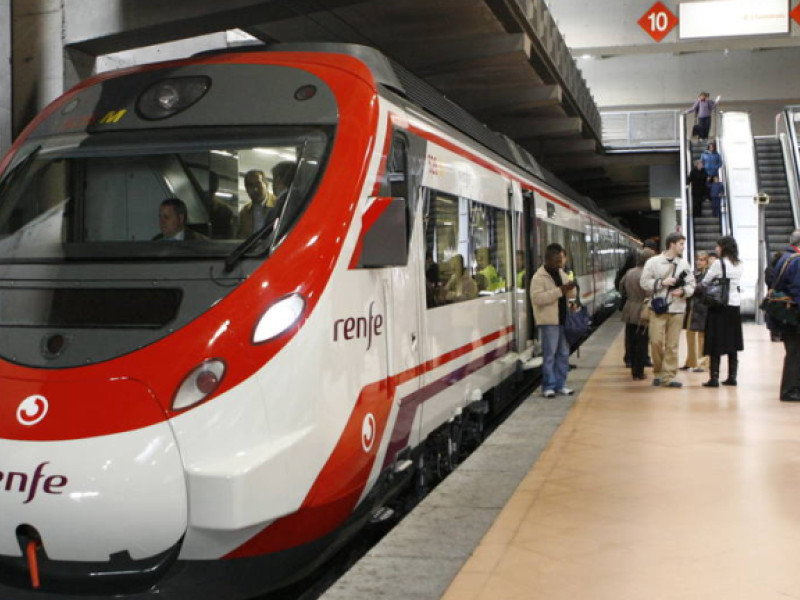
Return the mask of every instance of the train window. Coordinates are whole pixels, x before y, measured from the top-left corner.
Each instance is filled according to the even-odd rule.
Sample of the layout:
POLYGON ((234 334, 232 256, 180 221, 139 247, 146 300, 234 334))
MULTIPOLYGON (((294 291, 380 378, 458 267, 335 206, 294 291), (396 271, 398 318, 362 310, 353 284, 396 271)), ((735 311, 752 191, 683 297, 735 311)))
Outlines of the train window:
POLYGON ((470 209, 470 229, 472 256, 472 265, 480 294, 490 294, 506 291, 509 278, 510 266, 509 254, 510 250, 510 227, 508 223, 508 212, 498 208, 479 203, 473 202, 470 209))
MULTIPOLYGON (((0 185, 0 262, 10 257, 30 259, 46 258, 139 257, 180 257, 226 256, 259 227, 266 232, 264 243, 253 247, 252 253, 263 253, 270 243, 276 245, 303 211, 323 170, 331 135, 322 128, 279 127, 262 129, 194 130, 183 132, 179 138, 168 131, 106 134, 88 139, 84 136, 55 136, 44 140, 41 150, 35 149, 30 160, 19 160, 0 185), (167 246, 160 240, 183 241, 167 246), (247 188, 245 179, 253 180, 257 184, 247 188), (166 210, 161 204, 171 198, 166 210)), ((21 151, 23 157, 31 152, 30 147, 21 151)))
POLYGON ((469 262, 469 249, 468 200, 427 189, 426 194, 425 221, 426 255, 425 267, 426 289, 426 299, 428 308, 469 300, 478 297, 478 286, 472 274, 469 262))

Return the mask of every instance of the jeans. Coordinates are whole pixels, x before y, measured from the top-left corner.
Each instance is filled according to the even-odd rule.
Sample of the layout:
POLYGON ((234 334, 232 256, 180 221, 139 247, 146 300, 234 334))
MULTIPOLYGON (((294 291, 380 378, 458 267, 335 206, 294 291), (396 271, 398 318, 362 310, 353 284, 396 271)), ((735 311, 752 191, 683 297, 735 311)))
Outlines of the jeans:
POLYGON ((565 387, 569 364, 569 357, 570 349, 564 333, 564 327, 560 325, 542 325, 538 326, 543 355, 542 373, 543 377, 542 386, 543 391, 551 390, 558 391, 565 387))

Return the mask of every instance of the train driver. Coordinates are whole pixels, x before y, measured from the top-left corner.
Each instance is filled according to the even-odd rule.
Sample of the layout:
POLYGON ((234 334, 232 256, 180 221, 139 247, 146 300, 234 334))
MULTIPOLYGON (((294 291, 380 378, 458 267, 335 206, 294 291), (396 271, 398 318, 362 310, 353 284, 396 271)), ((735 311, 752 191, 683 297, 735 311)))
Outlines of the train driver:
POLYGON ((268 181, 263 171, 254 169, 247 172, 244 177, 244 183, 245 189, 250 199, 249 203, 243 207, 239 213, 238 230, 238 238, 247 238, 255 231, 261 228, 266 221, 268 213, 275 205, 275 196, 268 191, 268 181))
POLYGON ((173 197, 168 198, 161 202, 159 209, 159 224, 161 232, 153 238, 153 240, 176 241, 195 241, 208 239, 205 236, 187 227, 186 224, 188 217, 188 213, 186 205, 182 200, 173 197))

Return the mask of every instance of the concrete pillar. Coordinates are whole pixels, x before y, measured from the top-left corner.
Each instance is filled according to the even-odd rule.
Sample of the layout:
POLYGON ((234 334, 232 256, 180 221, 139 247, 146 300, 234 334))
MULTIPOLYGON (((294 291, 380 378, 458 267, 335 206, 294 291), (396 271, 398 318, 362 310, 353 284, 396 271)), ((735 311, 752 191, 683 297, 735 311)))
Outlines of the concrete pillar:
POLYGON ((12 56, 13 123, 13 136, 18 135, 37 113, 64 91, 64 55, 62 39, 62 6, 60 0, 12 0, 13 51, 12 56))
POLYGON ((676 209, 676 202, 674 198, 661 198, 660 225, 660 231, 661 243, 662 249, 667 235, 677 230, 679 221, 676 209))
POLYGON ((0 155, 5 154, 12 142, 12 128, 11 60, 11 0, 0 0, 0 155))

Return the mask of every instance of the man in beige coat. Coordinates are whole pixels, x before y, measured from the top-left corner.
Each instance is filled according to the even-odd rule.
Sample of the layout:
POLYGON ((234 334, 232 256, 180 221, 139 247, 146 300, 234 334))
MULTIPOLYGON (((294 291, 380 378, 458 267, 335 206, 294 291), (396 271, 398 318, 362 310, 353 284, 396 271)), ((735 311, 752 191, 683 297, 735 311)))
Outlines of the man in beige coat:
POLYGON ((544 265, 538 269, 532 278, 530 292, 535 322, 537 326, 543 354, 542 375, 542 389, 544 397, 551 398, 557 394, 572 395, 574 391, 566 387, 566 379, 569 368, 569 356, 570 348, 565 336, 564 325, 569 308, 567 300, 576 296, 575 283, 570 281, 563 269, 563 247, 559 244, 551 244, 546 248, 544 265))

